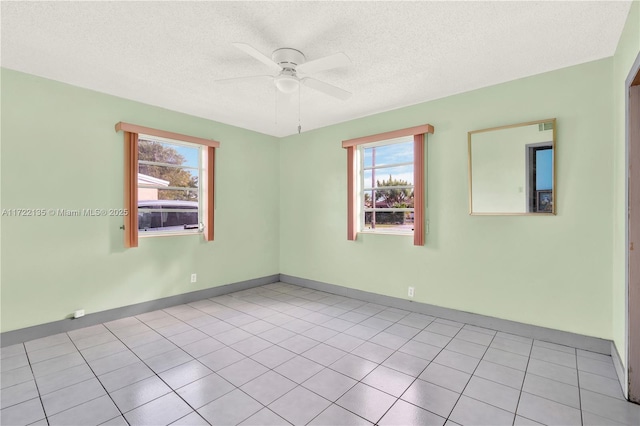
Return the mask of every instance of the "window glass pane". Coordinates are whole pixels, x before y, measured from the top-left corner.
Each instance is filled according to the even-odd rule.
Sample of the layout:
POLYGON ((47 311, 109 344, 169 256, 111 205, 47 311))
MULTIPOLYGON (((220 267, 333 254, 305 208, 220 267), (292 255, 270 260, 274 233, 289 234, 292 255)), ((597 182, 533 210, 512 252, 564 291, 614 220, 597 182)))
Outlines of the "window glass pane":
POLYGON ((536 150, 536 190, 552 190, 552 149, 544 149, 542 150, 536 150))
POLYGON ((413 173, 413 165, 406 165, 404 166, 388 167, 364 171, 364 178, 363 187, 365 188, 383 186, 402 186, 413 185, 414 176, 413 173))
POLYGON ((414 145, 412 140, 408 142, 374 147, 364 149, 364 163, 365 167, 369 167, 381 165, 413 162, 413 154, 414 145))
POLYGON ((175 187, 198 188, 199 173, 198 169, 186 169, 178 167, 150 165, 144 164, 139 164, 138 185, 143 186, 147 185, 161 187, 175 187))
POLYGON ((139 139, 139 160, 156 162, 180 165, 192 167, 199 167, 199 156, 200 148, 146 140, 139 139))
POLYGON ((364 231, 397 232, 412 232, 414 224, 414 212, 365 212, 364 231))
MULTIPOLYGON (((176 231, 188 229, 198 229, 199 219, 198 201, 189 201, 170 199, 159 199, 155 200, 139 201, 138 206, 138 229, 142 231, 176 231)), ((170 190, 163 190, 168 192, 170 190)))

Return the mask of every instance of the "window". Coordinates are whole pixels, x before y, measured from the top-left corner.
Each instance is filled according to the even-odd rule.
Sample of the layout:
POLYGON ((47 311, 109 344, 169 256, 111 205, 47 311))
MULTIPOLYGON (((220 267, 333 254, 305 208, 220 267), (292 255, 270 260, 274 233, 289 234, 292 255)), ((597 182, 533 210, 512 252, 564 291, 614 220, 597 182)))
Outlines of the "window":
POLYGON ((526 161, 528 212, 534 212, 553 213, 553 147, 551 142, 538 143, 526 145, 526 152, 527 162, 526 161))
POLYGON ((364 232, 413 233, 414 229, 414 142, 412 137, 405 137, 395 140, 388 140, 370 144, 360 145, 358 149, 360 168, 360 178, 359 205, 361 209, 359 229, 364 232))
POLYGON ((125 144, 125 209, 130 213, 125 218, 124 230, 126 247, 138 247, 138 236, 188 234, 202 233, 206 241, 212 241, 214 237, 214 180, 215 152, 219 145, 216 141, 120 122, 116 124, 116 131, 123 131, 125 144))
POLYGON ((356 240, 358 232, 395 233, 414 234, 414 245, 424 245, 425 203, 425 134, 434 132, 433 126, 427 124, 420 126, 342 141, 342 145, 347 151, 347 240, 356 240))
POLYGON ((200 204, 202 194, 199 185, 203 175, 203 155, 206 150, 202 146, 140 134, 138 144, 138 173, 137 177, 138 189, 138 225, 139 235, 147 235, 175 233, 198 233, 203 229, 200 204))

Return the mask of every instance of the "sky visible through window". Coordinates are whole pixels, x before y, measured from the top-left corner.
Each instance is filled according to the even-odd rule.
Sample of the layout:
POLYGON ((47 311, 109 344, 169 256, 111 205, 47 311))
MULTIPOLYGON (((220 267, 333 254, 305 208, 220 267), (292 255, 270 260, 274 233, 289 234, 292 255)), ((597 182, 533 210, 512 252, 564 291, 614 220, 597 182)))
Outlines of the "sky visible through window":
MULTIPOLYGON (((410 162, 413 162, 413 140, 407 142, 382 146, 375 148, 375 166, 387 165, 410 162)), ((377 186, 375 181, 388 180, 390 175, 393 180, 403 180, 408 182, 408 184, 413 185, 413 165, 398 166, 386 168, 382 167, 375 170, 375 176, 373 185, 377 186)), ((364 167, 372 167, 373 153, 373 148, 365 148, 364 153, 364 167)), ((364 187, 371 187, 372 183, 373 170, 364 170, 364 187)))

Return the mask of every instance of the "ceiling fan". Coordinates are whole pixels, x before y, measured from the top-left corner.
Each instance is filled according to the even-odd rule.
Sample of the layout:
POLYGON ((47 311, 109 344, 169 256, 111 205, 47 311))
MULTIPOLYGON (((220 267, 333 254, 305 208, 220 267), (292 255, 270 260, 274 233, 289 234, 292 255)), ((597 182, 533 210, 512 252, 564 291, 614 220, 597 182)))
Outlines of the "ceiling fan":
POLYGON ((308 75, 327 70, 348 66, 351 62, 344 53, 338 53, 318 59, 307 62, 304 54, 298 50, 291 48, 280 48, 273 51, 270 59, 249 44, 241 43, 231 43, 236 47, 271 68, 276 75, 258 75, 217 80, 217 82, 227 82, 251 79, 272 79, 278 90, 284 93, 292 93, 299 89, 301 84, 328 95, 343 100, 349 99, 351 93, 328 83, 309 77, 308 75))

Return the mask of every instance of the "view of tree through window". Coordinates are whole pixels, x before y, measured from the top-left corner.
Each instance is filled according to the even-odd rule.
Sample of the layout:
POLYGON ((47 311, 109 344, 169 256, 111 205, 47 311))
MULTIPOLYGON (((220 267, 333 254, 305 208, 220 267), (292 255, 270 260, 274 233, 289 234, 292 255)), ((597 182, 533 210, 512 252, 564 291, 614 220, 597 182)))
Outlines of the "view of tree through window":
POLYGON ((388 232, 412 232, 414 221, 414 175, 413 140, 405 140, 385 145, 377 144, 373 146, 361 146, 361 154, 363 158, 363 165, 361 174, 362 202, 364 217, 362 230, 388 232))

